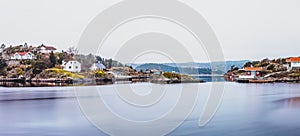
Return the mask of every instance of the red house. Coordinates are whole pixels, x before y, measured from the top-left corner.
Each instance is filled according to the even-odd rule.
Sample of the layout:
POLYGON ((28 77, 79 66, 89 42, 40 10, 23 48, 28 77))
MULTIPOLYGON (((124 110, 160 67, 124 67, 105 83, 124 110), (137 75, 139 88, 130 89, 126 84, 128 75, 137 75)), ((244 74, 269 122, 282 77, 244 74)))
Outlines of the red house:
POLYGON ((261 75, 262 67, 246 67, 245 69, 247 77, 248 76, 253 76, 260 77, 261 75))

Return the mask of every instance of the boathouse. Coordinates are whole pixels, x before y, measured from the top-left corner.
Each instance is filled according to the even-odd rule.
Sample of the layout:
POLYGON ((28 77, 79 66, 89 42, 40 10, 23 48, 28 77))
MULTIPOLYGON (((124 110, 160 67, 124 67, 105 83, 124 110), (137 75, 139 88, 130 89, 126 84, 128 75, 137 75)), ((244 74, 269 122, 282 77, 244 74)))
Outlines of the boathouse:
POLYGON ((261 75, 262 67, 247 67, 245 68, 246 74, 247 76, 251 76, 260 77, 261 75))
POLYGON ((262 77, 261 76, 262 67, 245 67, 245 68, 241 70, 245 71, 245 75, 241 76, 238 77, 241 79, 253 79, 258 77, 262 77))

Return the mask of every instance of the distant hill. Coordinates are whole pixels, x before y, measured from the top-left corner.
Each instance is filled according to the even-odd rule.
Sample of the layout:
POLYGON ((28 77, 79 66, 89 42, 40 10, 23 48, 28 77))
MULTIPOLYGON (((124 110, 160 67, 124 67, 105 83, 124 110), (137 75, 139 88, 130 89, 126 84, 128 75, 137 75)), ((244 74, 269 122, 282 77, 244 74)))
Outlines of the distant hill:
MULTIPOLYGON (((201 63, 189 62, 187 63, 177 63, 179 64, 173 63, 165 63, 163 64, 171 66, 186 67, 203 68, 211 68, 212 64, 213 65, 217 67, 221 67, 224 63, 225 62, 219 62, 205 63, 201 63)), ((244 64, 250 61, 251 60, 242 60, 240 61, 226 61, 225 63, 225 67, 226 71, 231 69, 231 66, 234 65, 237 67, 241 68, 244 64)))
POLYGON ((169 72, 174 71, 179 72, 179 69, 187 74, 197 73, 204 74, 208 74, 212 73, 212 71, 217 74, 223 74, 227 72, 227 71, 231 69, 231 66, 235 65, 236 67, 240 68, 246 63, 250 61, 248 60, 243 60, 239 61, 230 61, 222 62, 202 63, 191 62, 183 63, 163 63, 161 64, 157 63, 137 64, 126 64, 130 66, 137 70, 155 69, 159 69, 163 71, 169 72), (212 66, 213 64, 215 69, 212 70, 212 66), (225 67, 224 65, 225 63, 225 67))
POLYGON ((207 68, 201 68, 185 67, 175 67, 163 64, 147 63, 149 64, 143 64, 136 67, 135 69, 139 71, 142 70, 144 71, 148 69, 157 69, 161 70, 165 72, 172 72, 172 71, 184 74, 210 74, 212 73, 211 69, 207 68))

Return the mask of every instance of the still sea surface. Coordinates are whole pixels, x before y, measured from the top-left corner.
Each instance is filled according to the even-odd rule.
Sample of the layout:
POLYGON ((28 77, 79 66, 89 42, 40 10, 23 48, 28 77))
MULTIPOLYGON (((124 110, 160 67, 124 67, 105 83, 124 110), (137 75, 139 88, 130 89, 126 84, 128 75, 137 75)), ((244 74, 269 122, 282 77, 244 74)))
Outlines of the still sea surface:
MULTIPOLYGON (((242 84, 227 82, 219 82, 224 85, 224 94, 220 105, 214 117, 203 127, 198 127, 199 118, 204 108, 206 100, 210 95, 212 82, 197 84, 200 90, 188 90, 198 92, 198 98, 192 111, 188 117, 180 126, 167 135, 221 136, 264 136, 268 135, 277 136, 300 136, 300 84, 285 83, 267 84, 242 84)), ((10 88, 0 87, 0 136, 39 136, 43 135, 60 136, 66 135, 77 136, 107 135, 89 122, 81 109, 75 96, 74 87, 48 87, 10 88)), ((119 100, 119 96, 115 95, 113 89, 121 85, 107 85, 95 87, 111 109, 121 116, 134 120, 146 120, 158 117, 167 113, 167 109, 171 109, 177 101, 174 99, 181 91, 175 90, 183 86, 180 84, 173 84, 171 85, 156 85, 169 88, 166 93, 162 98, 161 102, 156 103, 158 106, 149 110, 137 107, 133 108, 128 107, 119 100)), ((124 84, 121 86, 130 86, 137 93, 146 94, 156 90, 152 88, 149 92, 150 83, 136 83, 134 84, 124 84)), ((125 126, 121 128, 115 128, 114 122, 108 121, 102 124, 105 124, 114 131, 128 130, 135 131, 134 126, 125 126)), ((175 117, 168 121, 175 122, 179 120, 175 117)), ((145 135, 151 135, 151 133, 145 133, 145 135)), ((162 129, 166 125, 161 125, 162 129)))

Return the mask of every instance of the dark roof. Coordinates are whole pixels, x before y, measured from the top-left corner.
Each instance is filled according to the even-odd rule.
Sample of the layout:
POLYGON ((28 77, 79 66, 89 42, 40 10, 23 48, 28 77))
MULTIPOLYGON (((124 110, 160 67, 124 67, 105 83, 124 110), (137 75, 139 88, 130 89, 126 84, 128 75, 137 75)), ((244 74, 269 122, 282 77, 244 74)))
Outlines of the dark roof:
POLYGON ((55 48, 56 47, 43 45, 38 48, 40 51, 41 47, 43 47, 47 50, 58 50, 55 48))

